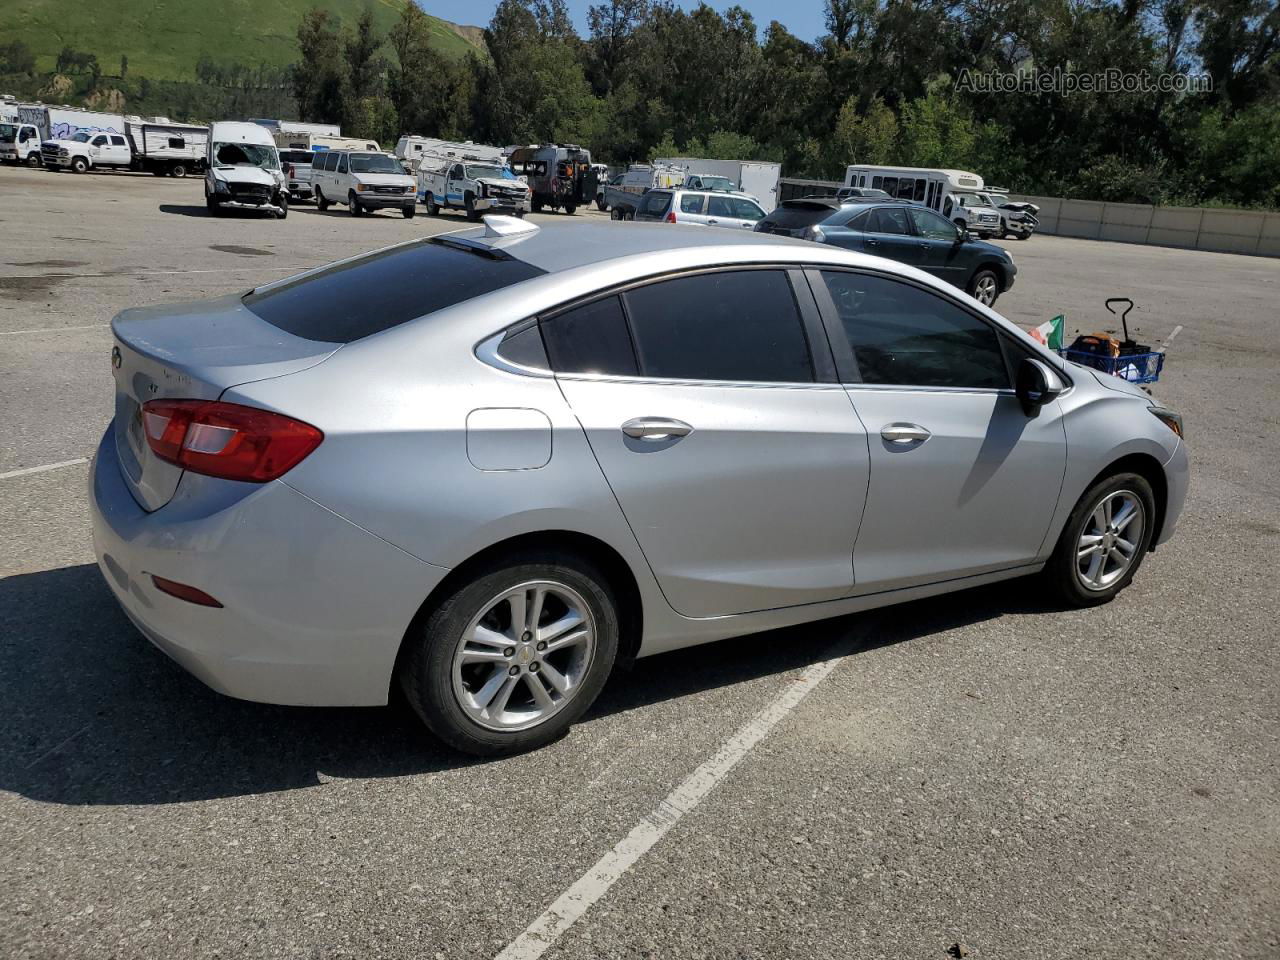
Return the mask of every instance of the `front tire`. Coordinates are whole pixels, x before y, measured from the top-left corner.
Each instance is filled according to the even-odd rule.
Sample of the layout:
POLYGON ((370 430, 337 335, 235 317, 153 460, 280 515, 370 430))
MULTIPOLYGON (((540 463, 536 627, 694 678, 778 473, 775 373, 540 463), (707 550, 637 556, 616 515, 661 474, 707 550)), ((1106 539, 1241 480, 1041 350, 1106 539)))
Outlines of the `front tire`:
POLYGON ((402 214, 405 219, 412 219, 416 213, 416 207, 413 205, 410 205, 402 207, 402 214))
POLYGON ((40 154, 34 152, 29 154, 26 160, 27 165, 32 168, 39 168, 42 164, 42 158, 40 154))
POLYGON ((475 207, 475 199, 473 195, 467 194, 464 200, 467 220, 471 222, 478 222, 481 216, 475 207))
POLYGON ((559 738, 591 705, 609 677, 618 649, 619 624, 616 602, 607 578, 588 560, 562 551, 540 550, 498 559, 449 589, 410 636, 397 676, 410 704, 436 736, 457 750, 485 757, 534 749, 559 738))
POLYGON ((571 216, 576 213, 577 205, 572 203, 565 203, 564 210, 566 214, 571 216))
POLYGON ((278 219, 286 219, 288 211, 288 196, 282 191, 277 198, 278 211, 276 215, 278 219))
POLYGON ((315 194, 316 202, 318 210, 322 212, 327 211, 330 205, 330 201, 326 198, 320 190, 316 187, 315 194))
POLYGON ((83 174, 87 172, 89 168, 88 161, 81 157, 75 157, 71 163, 71 168, 74 173, 79 174, 83 174))
POLYGON ((996 272, 988 268, 982 268, 975 272, 970 281, 967 291, 974 299, 986 306, 992 306, 998 297, 1000 290, 1000 280, 996 272))
POLYGON ((609 212, 609 204, 602 198, 597 198, 596 203, 597 209, 602 212, 609 212))
POLYGON ((220 202, 212 194, 206 194, 206 206, 209 214, 216 217, 221 216, 224 212, 220 202))
POLYGON ((1101 480, 1085 492, 1067 520, 1054 552, 1043 573, 1048 587, 1059 599, 1073 607, 1090 607, 1108 602, 1132 582, 1150 546, 1156 515, 1155 498, 1149 482, 1139 474, 1121 473, 1101 480))

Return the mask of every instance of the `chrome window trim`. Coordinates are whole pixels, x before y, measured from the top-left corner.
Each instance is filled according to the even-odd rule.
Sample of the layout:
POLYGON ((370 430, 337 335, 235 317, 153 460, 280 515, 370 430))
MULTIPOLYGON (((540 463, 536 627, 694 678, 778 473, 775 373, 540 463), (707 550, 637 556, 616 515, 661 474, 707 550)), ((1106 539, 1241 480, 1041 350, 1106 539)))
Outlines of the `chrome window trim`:
POLYGON ((474 354, 478 360, 501 371, 521 376, 549 379, 554 379, 554 373, 550 370, 517 364, 502 357, 498 351, 502 342, 512 328, 507 327, 477 344, 474 349, 474 354))

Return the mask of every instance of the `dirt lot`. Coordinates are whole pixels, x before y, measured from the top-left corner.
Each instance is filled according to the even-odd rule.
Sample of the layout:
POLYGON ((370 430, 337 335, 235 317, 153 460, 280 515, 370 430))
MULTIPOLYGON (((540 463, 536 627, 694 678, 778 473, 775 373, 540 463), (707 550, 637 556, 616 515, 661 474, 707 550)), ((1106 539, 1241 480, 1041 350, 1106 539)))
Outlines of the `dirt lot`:
POLYGON ((304 710, 237 702, 209 692, 148 645, 121 615, 93 564, 84 491, 87 458, 111 415, 109 317, 128 306, 231 292, 381 244, 465 225, 461 217, 353 217, 296 206, 286 220, 207 217, 199 181, 106 174, 78 176, 0 168, 0 438, 0 703, 0 955, 8 957, 495 957, 647 816, 688 776, 798 681, 813 689, 543 954, 547 957, 942 958, 958 942, 975 958, 1273 958, 1280 954, 1280 756, 1277 555, 1280 544, 1280 349, 1276 332, 1280 261, 1044 237, 1009 245, 1021 273, 997 308, 1027 326, 1065 311, 1069 330, 1100 326, 1105 296, 1133 296, 1141 335, 1156 340, 1183 324, 1156 395, 1185 414, 1195 474, 1179 536, 1149 559, 1135 585, 1109 606, 1086 612, 1052 610, 1021 582, 653 658, 614 680, 586 720, 561 742, 531 755, 482 764, 444 751, 398 709, 304 710), (815 673, 832 650, 851 651, 815 673))

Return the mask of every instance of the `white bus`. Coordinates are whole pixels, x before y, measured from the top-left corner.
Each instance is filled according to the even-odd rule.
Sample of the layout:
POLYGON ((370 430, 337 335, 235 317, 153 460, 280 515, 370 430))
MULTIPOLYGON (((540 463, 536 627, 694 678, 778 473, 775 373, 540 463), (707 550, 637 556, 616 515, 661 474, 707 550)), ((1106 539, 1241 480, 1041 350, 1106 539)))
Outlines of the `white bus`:
POLYGON ((996 236, 1000 229, 1000 216, 979 194, 984 188, 983 179, 975 173, 951 169, 910 168, 866 165, 849 165, 846 170, 844 186, 884 190, 890 197, 921 203, 980 236, 996 236))

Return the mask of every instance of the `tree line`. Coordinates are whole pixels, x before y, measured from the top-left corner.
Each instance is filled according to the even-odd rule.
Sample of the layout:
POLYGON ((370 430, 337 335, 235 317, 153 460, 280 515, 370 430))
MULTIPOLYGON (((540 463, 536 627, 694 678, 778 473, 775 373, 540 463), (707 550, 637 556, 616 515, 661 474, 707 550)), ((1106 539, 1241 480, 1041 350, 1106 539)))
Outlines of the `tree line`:
POLYGON ((1275 0, 826 0, 826 35, 808 43, 775 21, 763 29, 741 6, 720 13, 703 3, 684 10, 667 0, 607 0, 589 9, 587 36, 577 34, 563 0, 501 0, 484 33, 487 54, 452 61, 433 48, 423 12, 409 0, 386 37, 377 34, 371 12, 345 27, 320 8, 307 13, 298 31, 302 56, 294 71, 294 92, 302 119, 340 122, 354 133, 392 142, 402 132, 503 144, 549 140, 586 144, 598 159, 620 163, 679 153, 781 161, 786 176, 837 179, 851 161, 963 168, 1024 192, 1138 202, 1280 206, 1280 11, 1275 0), (1039 89, 1008 93, 960 88, 963 73, 1011 75, 1056 70, 1081 75, 1118 70, 1130 75, 1208 74, 1212 89, 1150 93, 1039 89))

